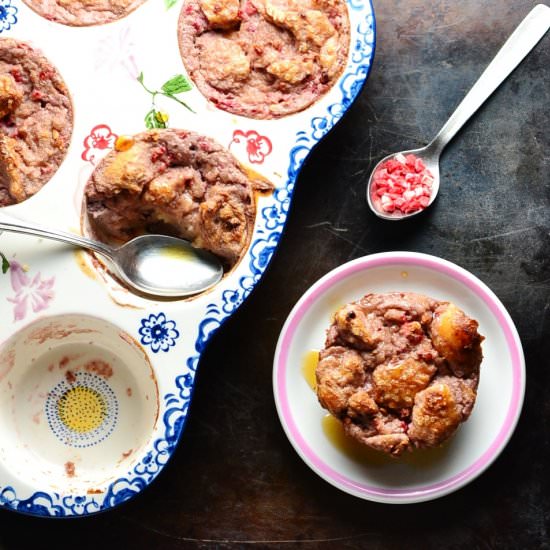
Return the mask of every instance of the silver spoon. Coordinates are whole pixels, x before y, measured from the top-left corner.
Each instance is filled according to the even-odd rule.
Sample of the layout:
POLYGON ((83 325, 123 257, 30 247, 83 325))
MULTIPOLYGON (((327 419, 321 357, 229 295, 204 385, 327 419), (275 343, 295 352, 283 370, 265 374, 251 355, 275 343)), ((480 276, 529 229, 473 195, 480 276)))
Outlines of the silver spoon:
POLYGON ((381 218, 389 220, 401 220, 416 215, 432 204, 438 194, 440 181, 439 168, 439 158, 444 148, 461 128, 543 37, 550 27, 550 8, 540 3, 523 20, 505 43, 442 128, 432 141, 424 147, 401 152, 402 155, 413 154, 422 159, 434 178, 431 187, 431 193, 428 205, 424 208, 408 213, 404 213, 398 210, 390 213, 382 210, 373 194, 373 178, 381 164, 394 157, 400 153, 393 153, 383 158, 374 168, 368 182, 366 196, 368 204, 372 211, 381 218))
POLYGON ((129 286, 145 294, 162 297, 182 297, 192 295, 210 288, 220 280, 223 274, 223 269, 219 259, 207 251, 195 248, 186 240, 168 236, 148 234, 137 237, 116 248, 78 235, 49 229, 35 224, 9 217, 3 212, 0 218, 0 230, 37 236, 60 241, 88 249, 98 253, 107 258, 118 276, 129 286))

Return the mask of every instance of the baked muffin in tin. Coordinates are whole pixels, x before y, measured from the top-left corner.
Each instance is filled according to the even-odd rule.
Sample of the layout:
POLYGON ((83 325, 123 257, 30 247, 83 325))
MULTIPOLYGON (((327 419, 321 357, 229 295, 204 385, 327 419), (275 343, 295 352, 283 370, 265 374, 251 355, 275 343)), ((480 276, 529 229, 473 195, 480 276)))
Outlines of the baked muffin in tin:
POLYGON ((256 210, 256 193, 271 191, 271 184, 257 177, 249 175, 232 154, 213 139, 190 131, 175 129, 158 129, 119 139, 115 147, 97 166, 85 188, 86 212, 91 231, 98 238, 112 244, 119 244, 146 232, 157 232, 169 234, 189 240, 197 247, 211 251, 223 260, 227 269, 231 268, 244 253, 253 232, 256 210))
POLYGON ((24 42, 9 38, 0 38, 0 207, 22 202, 40 190, 57 170, 63 161, 70 143, 73 125, 73 109, 68 89, 58 71, 44 56, 41 52, 24 42))
POLYGON ((146 1, 144 0, 24 0, 27 5, 41 16, 49 20, 66 25, 75 27, 86 26, 99 25, 122 19, 146 1))
POLYGON ((312 104, 328 91, 340 75, 346 63, 349 47, 350 33, 347 9, 344 0, 186 0, 181 11, 178 34, 182 59, 191 77, 201 92, 219 108, 235 114, 262 119, 276 118, 303 110, 312 104))

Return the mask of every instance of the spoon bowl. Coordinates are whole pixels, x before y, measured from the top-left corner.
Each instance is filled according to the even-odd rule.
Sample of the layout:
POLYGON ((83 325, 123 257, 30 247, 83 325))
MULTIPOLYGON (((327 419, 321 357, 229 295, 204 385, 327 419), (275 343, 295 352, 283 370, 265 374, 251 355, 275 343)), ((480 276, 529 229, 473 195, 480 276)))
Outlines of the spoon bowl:
POLYGON ((137 237, 118 247, 112 247, 100 242, 74 234, 51 230, 33 223, 13 218, 2 213, 0 217, 0 230, 32 235, 63 242, 85 248, 100 254, 108 260, 109 266, 121 280, 138 293, 159 297, 174 298, 190 296, 209 289, 217 283, 223 275, 223 267, 219 259, 213 254, 205 250, 193 247, 190 242, 172 236, 148 234, 137 237))
POLYGON ((508 39, 433 140, 426 147, 401 152, 402 155, 413 154, 422 160, 434 179, 431 185, 431 194, 426 205, 411 212, 404 212, 396 208, 391 212, 385 212, 373 196, 373 180, 381 164, 397 156, 399 153, 388 155, 377 164, 372 172, 367 185, 366 197, 369 208, 379 217, 388 220, 397 221, 412 217, 423 211, 433 203, 439 191, 440 183, 439 159, 443 149, 469 119, 521 62, 541 39, 550 27, 550 8, 542 3, 533 8, 518 26, 508 39))
POLYGON ((148 294, 167 297, 189 296, 208 289, 218 283, 223 274, 223 268, 218 258, 209 252, 194 247, 187 241, 178 238, 162 235, 147 234, 135 238, 114 250, 110 259, 117 267, 118 273, 125 282, 148 294))
POLYGON ((368 181, 366 194, 367 202, 371 210, 379 217, 386 220, 400 220, 416 216, 422 212, 433 203, 438 194, 440 181, 439 166, 440 151, 435 148, 433 142, 421 148, 403 151, 400 153, 393 153, 383 158, 377 163, 372 171, 368 181), (386 212, 380 205, 375 195, 375 189, 373 183, 374 177, 384 163, 391 159, 394 159, 398 154, 405 155, 412 154, 422 159, 426 167, 433 177, 429 201, 426 207, 407 213, 397 210, 390 212, 386 212))

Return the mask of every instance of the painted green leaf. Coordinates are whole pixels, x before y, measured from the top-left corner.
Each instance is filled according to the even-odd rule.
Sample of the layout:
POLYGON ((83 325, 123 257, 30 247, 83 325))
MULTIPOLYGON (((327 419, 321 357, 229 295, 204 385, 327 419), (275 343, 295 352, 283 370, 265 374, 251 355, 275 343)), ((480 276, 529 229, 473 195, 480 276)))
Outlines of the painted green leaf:
POLYGON ((167 10, 174 6, 177 2, 179 0, 164 0, 165 7, 167 10))
POLYGON ((166 128, 167 126, 166 122, 160 113, 153 108, 146 114, 145 119, 145 124, 147 129, 162 128, 166 128))
POLYGON ((155 109, 151 109, 146 115, 144 120, 145 122, 146 128, 149 129, 158 128, 158 122, 155 115, 156 113, 155 109))
POLYGON ((181 74, 175 76, 163 84, 162 91, 169 95, 173 95, 177 94, 191 90, 192 86, 185 76, 181 74))
POLYGON ((1 261, 1 265, 2 273, 4 273, 5 274, 8 270, 10 266, 9 262, 3 253, 0 253, 1 261))

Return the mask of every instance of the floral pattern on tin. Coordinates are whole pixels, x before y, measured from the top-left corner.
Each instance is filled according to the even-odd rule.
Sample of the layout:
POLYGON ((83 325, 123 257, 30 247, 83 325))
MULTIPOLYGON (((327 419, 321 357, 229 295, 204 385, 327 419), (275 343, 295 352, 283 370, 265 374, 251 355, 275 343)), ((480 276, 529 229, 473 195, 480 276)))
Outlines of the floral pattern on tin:
POLYGON ((15 293, 14 297, 8 297, 7 300, 14 304, 14 321, 23 320, 26 316, 30 307, 35 314, 48 308, 55 295, 53 288, 55 280, 55 276, 45 280, 39 271, 32 279, 26 272, 22 265, 16 261, 10 261, 10 277, 12 289, 15 293))
POLYGON ((107 74, 117 72, 122 68, 129 77, 133 80, 137 78, 139 72, 134 54, 136 47, 135 31, 131 27, 127 26, 119 30, 112 29, 111 33, 106 32, 96 44, 94 70, 96 73, 103 72, 107 74))
POLYGON ((81 155, 82 159, 95 165, 99 157, 103 156, 106 150, 111 149, 114 147, 118 135, 112 132, 111 128, 105 124, 99 124, 94 127, 88 136, 83 140, 84 150, 81 155))
POLYGON ((10 30, 11 26, 17 23, 17 15, 18 9, 11 4, 11 0, 0 0, 0 33, 10 30))
POLYGON ((242 130, 235 130, 233 133, 233 137, 229 147, 231 150, 232 146, 247 154, 249 162, 256 164, 262 164, 267 156, 272 152, 272 142, 268 137, 259 134, 253 130, 245 132, 242 130))
POLYGON ((169 351, 171 347, 175 346, 180 334, 176 327, 175 321, 167 319, 165 314, 161 312, 157 315, 151 314, 146 318, 142 319, 139 333, 141 337, 140 341, 144 346, 149 346, 154 353, 161 351, 165 352, 169 351))

